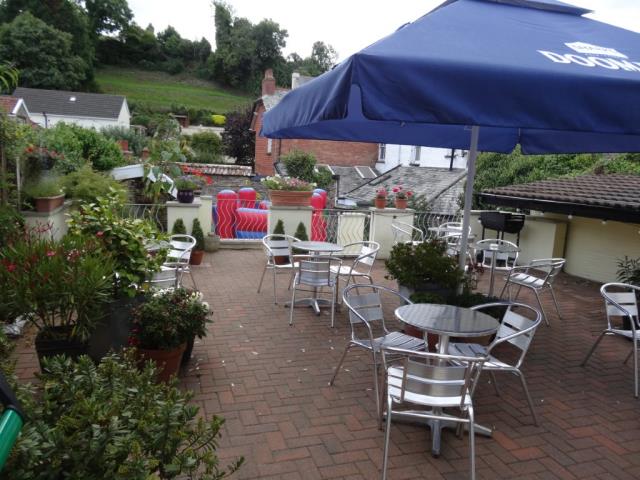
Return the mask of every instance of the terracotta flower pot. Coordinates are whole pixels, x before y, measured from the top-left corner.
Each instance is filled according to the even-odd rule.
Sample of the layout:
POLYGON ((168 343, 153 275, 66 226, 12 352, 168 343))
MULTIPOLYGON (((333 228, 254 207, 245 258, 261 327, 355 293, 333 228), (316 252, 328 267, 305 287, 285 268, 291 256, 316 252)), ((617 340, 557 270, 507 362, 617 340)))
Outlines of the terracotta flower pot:
POLYGON ((295 191, 273 190, 269 190, 269 197, 273 206, 310 206, 311 199, 313 192, 311 191, 295 191))
POLYGON ((375 200, 374 205, 375 203, 375 208, 380 209, 384 209, 386 206, 386 198, 382 197, 376 197, 375 200))
POLYGON ((194 265, 200 265, 203 259, 204 254, 204 250, 193 250, 191 253, 190 260, 189 264, 194 265))
POLYGON ((193 190, 178 190, 177 195, 177 199, 179 203, 193 203, 195 197, 194 192, 193 190))
POLYGON ((34 199, 35 203, 35 207, 37 212, 50 212, 54 210, 63 205, 64 201, 64 194, 50 197, 38 197, 34 199))
POLYGON ((160 381, 165 382, 169 381, 172 376, 178 374, 180 367, 183 354, 186 348, 186 343, 172 350, 137 349, 137 355, 141 362, 152 361, 156 366, 158 370, 157 379, 160 381))
POLYGON ((395 201, 395 207, 398 209, 406 209, 408 205, 408 199, 404 198, 405 199, 400 198, 396 198, 395 201))

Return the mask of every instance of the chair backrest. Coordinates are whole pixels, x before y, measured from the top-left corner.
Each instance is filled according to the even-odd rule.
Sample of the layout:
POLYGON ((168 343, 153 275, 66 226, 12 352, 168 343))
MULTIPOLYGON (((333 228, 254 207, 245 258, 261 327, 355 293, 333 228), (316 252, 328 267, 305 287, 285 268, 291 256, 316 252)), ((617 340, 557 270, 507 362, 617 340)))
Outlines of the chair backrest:
POLYGON ((292 243, 299 240, 291 235, 281 234, 270 234, 262 237, 262 243, 269 261, 272 262, 274 257, 291 257, 292 253, 292 243))
POLYGON ((359 271, 361 273, 370 274, 380 248, 380 244, 372 241, 364 241, 360 242, 355 242, 344 246, 345 251, 354 246, 359 246, 359 254, 354 260, 351 269, 359 271))
POLYGON ((153 290, 162 289, 177 288, 180 286, 181 274, 181 268, 177 266, 175 267, 165 267, 160 271, 152 273, 145 283, 153 290))
POLYGON ((506 342, 520 351, 515 367, 519 368, 529 348, 535 333, 542 320, 542 315, 540 311, 528 305, 522 303, 508 302, 496 302, 472 306, 472 310, 484 311, 494 309, 504 309, 501 323, 494 340, 489 347, 489 353, 498 345, 506 342))
POLYGON ((607 319, 609 328, 613 328, 612 317, 628 317, 631 321, 631 326, 633 330, 640 328, 639 311, 637 297, 640 292, 640 287, 628 284, 620 283, 609 283, 602 285, 600 291, 605 303, 607 319))
POLYGON ((184 265, 189 263, 191 253, 196 244, 196 239, 192 236, 184 234, 176 234, 170 236, 170 249, 166 259, 170 263, 176 263, 184 265))
POLYGON ((348 307, 350 324, 352 329, 352 338, 357 338, 357 333, 354 327, 360 325, 365 325, 371 333, 372 331, 372 324, 380 323, 386 334, 387 331, 384 316, 382 294, 387 294, 396 300, 399 305, 412 303, 409 299, 405 297, 398 292, 389 288, 380 285, 358 284, 352 284, 345 288, 343 292, 343 303, 348 307))
POLYGON ((292 260, 297 263, 297 273, 295 279, 295 285, 301 284, 314 287, 333 286, 335 281, 334 276, 331 270, 332 267, 339 269, 342 263, 341 259, 327 255, 295 255, 292 260))
POLYGON ((407 243, 415 241, 424 242, 424 232, 420 229, 412 225, 407 223, 394 220, 391 225, 393 236, 394 244, 401 243, 407 243))
POLYGON ((466 397, 471 391, 473 386, 477 380, 486 357, 470 357, 408 350, 383 346, 381 349, 389 386, 400 390, 395 400, 400 403, 407 401, 411 403, 416 396, 427 396, 434 397, 434 405, 438 403, 437 399, 458 397, 462 408, 466 397))
POLYGON ((552 284, 556 277, 562 269, 566 261, 564 258, 548 258, 546 259, 536 259, 531 261, 528 265, 529 268, 545 273, 541 278, 548 284, 552 284))
POLYGON ((519 255, 519 251, 509 252, 496 252, 491 249, 491 245, 507 245, 517 250, 517 245, 510 241, 499 239, 486 239, 475 242, 476 250, 482 251, 482 265, 486 267, 491 267, 495 255, 495 270, 509 270, 515 266, 519 255))

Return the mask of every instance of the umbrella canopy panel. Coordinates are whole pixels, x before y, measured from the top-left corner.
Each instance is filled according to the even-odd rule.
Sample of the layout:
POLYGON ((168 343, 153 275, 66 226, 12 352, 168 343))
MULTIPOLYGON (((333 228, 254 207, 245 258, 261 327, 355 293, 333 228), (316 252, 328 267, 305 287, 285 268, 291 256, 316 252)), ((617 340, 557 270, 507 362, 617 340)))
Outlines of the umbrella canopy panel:
POLYGON ((640 151, 640 34, 582 17, 587 10, 551 0, 450 0, 426 15, 366 48, 311 82, 287 94, 280 104, 265 115, 262 135, 276 138, 299 138, 396 143, 454 148, 470 148, 470 124, 482 127, 478 148, 484 151, 510 152, 520 142, 524 153, 609 152, 640 151))

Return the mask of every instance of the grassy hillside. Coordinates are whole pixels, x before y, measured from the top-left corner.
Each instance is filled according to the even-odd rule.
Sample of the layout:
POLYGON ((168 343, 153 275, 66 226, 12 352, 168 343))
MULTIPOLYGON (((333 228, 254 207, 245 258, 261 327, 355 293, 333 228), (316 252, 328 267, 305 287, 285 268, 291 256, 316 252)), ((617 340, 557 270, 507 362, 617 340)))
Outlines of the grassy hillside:
POLYGON ((131 101, 144 103, 157 107, 169 107, 173 104, 182 105, 191 108, 206 109, 221 113, 232 110, 236 107, 248 104, 254 99, 244 94, 227 90, 213 83, 202 80, 186 74, 172 75, 162 72, 156 72, 123 68, 108 67, 96 70, 96 80, 103 92, 126 96, 131 101))

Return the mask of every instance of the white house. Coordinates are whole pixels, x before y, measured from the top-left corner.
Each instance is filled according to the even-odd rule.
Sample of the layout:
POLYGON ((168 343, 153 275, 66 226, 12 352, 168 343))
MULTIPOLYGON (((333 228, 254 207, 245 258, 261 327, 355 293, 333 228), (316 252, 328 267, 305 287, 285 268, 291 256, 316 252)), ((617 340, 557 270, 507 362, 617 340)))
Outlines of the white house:
POLYGON ((129 128, 130 124, 130 113, 125 96, 101 94, 39 89, 19 87, 15 89, 13 96, 23 99, 28 109, 31 121, 46 129, 60 122, 75 124, 87 128, 94 128, 98 129, 114 126, 129 128))
POLYGON ((378 157, 376 168, 379 172, 384 173, 398 166, 414 166, 459 169, 465 169, 467 161, 467 152, 463 150, 457 150, 406 145, 384 144, 379 144, 378 157))
POLYGON ((0 110, 9 117, 23 123, 28 123, 30 118, 29 112, 23 99, 7 95, 0 95, 0 110))

